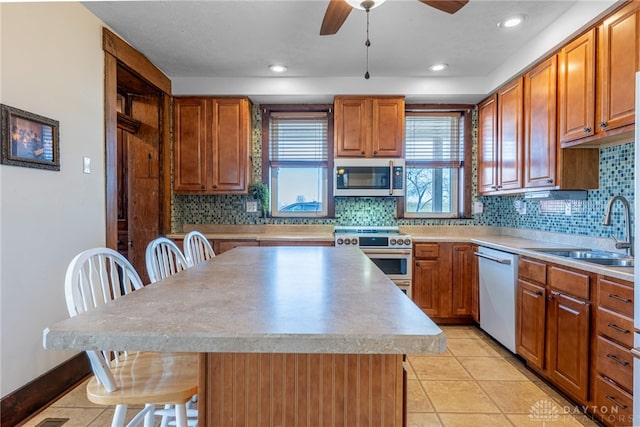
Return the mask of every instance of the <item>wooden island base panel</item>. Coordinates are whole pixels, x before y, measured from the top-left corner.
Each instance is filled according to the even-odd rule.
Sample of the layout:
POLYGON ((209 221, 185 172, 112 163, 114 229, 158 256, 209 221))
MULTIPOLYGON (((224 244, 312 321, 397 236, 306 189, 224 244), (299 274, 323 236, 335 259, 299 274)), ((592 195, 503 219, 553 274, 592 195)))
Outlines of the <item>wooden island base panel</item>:
POLYGON ((290 426, 294 427, 315 426, 331 427, 336 426, 360 426, 401 427, 403 423, 403 356, 392 354, 359 355, 355 354, 301 354, 207 353, 200 356, 200 374, 199 397, 199 424, 209 427, 252 426, 290 426))

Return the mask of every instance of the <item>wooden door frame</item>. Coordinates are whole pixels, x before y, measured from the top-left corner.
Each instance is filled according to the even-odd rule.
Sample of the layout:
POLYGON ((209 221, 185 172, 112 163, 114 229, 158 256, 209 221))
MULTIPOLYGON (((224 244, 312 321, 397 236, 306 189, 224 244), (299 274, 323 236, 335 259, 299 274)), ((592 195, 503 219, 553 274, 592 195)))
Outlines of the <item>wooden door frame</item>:
POLYGON ((171 164, 171 80, 143 55, 107 28, 103 28, 103 48, 105 55, 105 84, 104 88, 105 140, 106 209, 106 246, 117 251, 118 232, 117 227, 117 78, 117 66, 124 66, 134 73, 147 83, 158 89, 161 97, 162 113, 160 127, 161 141, 160 152, 162 156, 162 161, 160 166, 162 217, 160 221, 161 232, 165 234, 169 233, 171 229, 171 182, 170 178, 171 164))

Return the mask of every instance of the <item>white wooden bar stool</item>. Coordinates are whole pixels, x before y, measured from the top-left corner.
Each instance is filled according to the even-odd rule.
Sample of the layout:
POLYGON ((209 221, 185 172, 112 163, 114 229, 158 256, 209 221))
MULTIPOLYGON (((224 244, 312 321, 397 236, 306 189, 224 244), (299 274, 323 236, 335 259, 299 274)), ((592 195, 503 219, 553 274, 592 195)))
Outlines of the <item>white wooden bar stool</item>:
MULTIPOLYGON (((175 422, 178 427, 188 427, 186 405, 197 392, 198 386, 198 376, 197 353, 165 353, 116 351, 109 349, 102 351, 87 351, 94 375, 87 385, 87 396, 92 403, 116 406, 111 427, 121 427, 125 425, 127 410, 129 405, 145 405, 129 422, 126 427, 139 426, 143 421, 145 427, 154 427, 154 412, 157 405, 173 405, 175 422)), ((70 317, 108 303, 128 293, 143 288, 141 280, 134 268, 124 257, 112 249, 104 248, 95 248, 81 252, 70 263, 67 269, 65 280, 65 297, 70 317)), ((162 421, 165 425, 168 419, 162 421)))

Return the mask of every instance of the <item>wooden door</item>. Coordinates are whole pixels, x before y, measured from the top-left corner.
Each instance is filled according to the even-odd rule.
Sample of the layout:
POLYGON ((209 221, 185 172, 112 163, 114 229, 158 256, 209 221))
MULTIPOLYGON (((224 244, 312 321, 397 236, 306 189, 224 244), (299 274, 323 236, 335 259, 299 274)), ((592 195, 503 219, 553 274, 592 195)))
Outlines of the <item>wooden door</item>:
POLYGON ((516 301, 517 305, 516 316, 516 353, 526 359, 528 363, 536 367, 541 370, 544 368, 545 334, 546 298, 546 288, 518 279, 516 301))
POLYGON ((524 76, 524 128, 524 186, 530 188, 556 185, 557 121, 556 97, 557 75, 557 57, 553 56, 539 65, 524 76))
POLYGON ((435 317, 440 317, 442 314, 440 300, 441 287, 444 283, 441 276, 440 262, 437 260, 423 260, 419 259, 415 261, 414 269, 413 298, 414 303, 424 311, 428 316, 435 317))
POLYGON ((498 92, 498 98, 497 102, 498 112, 498 189, 502 190, 517 189, 522 188, 522 146, 523 124, 523 110, 522 103, 523 99, 522 86, 522 76, 501 88, 498 92))
POLYGON ((235 193, 246 193, 248 187, 249 173, 249 146, 250 138, 248 120, 249 122, 249 104, 247 99, 220 98, 213 101, 213 114, 212 127, 213 139, 211 155, 207 161, 211 161, 211 188, 214 192, 235 193))
POLYGON ((206 126, 210 120, 211 100, 204 98, 191 97, 187 98, 174 98, 174 192, 204 192, 207 182, 206 175, 207 171, 205 160, 207 156, 207 147, 211 142, 210 127, 206 126))
POLYGON ((371 155, 374 157, 403 157, 404 153, 404 131, 405 105, 404 98, 374 98, 372 101, 372 142, 371 155))
POLYGON ((635 121, 635 73, 640 70, 640 3, 636 1, 631 3, 604 21, 599 33, 599 75, 598 79, 600 102, 599 122, 596 131, 602 132, 628 125, 632 125, 635 121))
POLYGON ((154 95, 145 96, 131 96, 131 115, 142 123, 137 133, 127 135, 127 152, 128 220, 128 233, 129 239, 128 258, 140 275, 144 283, 150 283, 146 271, 145 255, 146 245, 161 234, 161 197, 160 162, 159 97, 154 95))
POLYGON ((497 96, 493 95, 479 104, 478 109, 478 189, 480 194, 484 194, 493 192, 497 190, 497 108, 497 96))
POLYGON ((370 105, 364 97, 336 97, 334 104, 335 112, 334 116, 335 150, 335 155, 339 157, 365 157, 368 155, 371 127, 370 129, 371 119, 370 105))
POLYGON ((452 261, 452 281, 451 290, 452 294, 451 301, 452 301, 451 312, 452 316, 467 316, 471 315, 472 309, 472 281, 473 275, 472 273, 473 255, 472 245, 464 243, 453 244, 452 261))
POLYGON ((548 308, 548 344, 549 358, 547 367, 549 376, 562 389, 576 399, 578 403, 583 404, 587 401, 588 393, 589 366, 590 354, 590 327, 589 323, 590 313, 590 304, 586 302, 552 290, 548 308))
POLYGON ((596 35, 594 28, 563 48, 559 55, 559 108, 560 142, 568 142, 588 136, 594 135, 595 107, 595 59, 596 35))

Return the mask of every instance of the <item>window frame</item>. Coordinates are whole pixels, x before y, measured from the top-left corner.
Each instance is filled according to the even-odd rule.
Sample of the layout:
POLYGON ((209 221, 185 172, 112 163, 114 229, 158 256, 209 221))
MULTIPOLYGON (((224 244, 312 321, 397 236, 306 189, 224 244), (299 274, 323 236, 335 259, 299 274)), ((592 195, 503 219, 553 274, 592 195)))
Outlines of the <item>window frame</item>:
MULTIPOLYGON (((335 216, 335 205, 333 193, 333 167, 334 145, 334 111, 333 104, 264 104, 260 106, 262 122, 261 164, 262 174, 262 182, 267 185, 271 193, 271 187, 270 171, 272 166, 269 159, 270 139, 270 125, 271 113, 288 113, 323 112, 327 114, 327 163, 326 167, 327 185, 326 193, 327 206, 326 215, 317 215, 315 211, 310 211, 306 213, 289 212, 287 216, 281 214, 274 216, 270 208, 269 216, 275 218, 297 218, 306 219, 313 218, 317 219, 332 218, 335 216)), ((301 162, 299 166, 308 166, 308 164, 301 162)))
MULTIPOLYGON (((405 208, 406 206, 406 196, 398 199, 397 206, 397 214, 398 218, 409 219, 467 219, 472 218, 471 211, 472 185, 473 180, 472 173, 472 146, 473 142, 472 135, 472 114, 474 109, 474 105, 460 104, 406 104, 404 113, 455 113, 460 114, 463 126, 464 157, 463 164, 459 169, 458 178, 458 187, 457 210, 453 215, 449 214, 433 213, 407 213, 405 208)), ((405 141, 405 152, 403 155, 405 159, 405 168, 420 164, 420 162, 412 162, 406 160, 406 139, 405 141)), ((406 177, 405 179, 405 189, 406 187, 406 177)))

